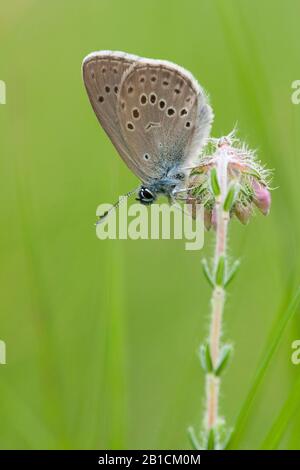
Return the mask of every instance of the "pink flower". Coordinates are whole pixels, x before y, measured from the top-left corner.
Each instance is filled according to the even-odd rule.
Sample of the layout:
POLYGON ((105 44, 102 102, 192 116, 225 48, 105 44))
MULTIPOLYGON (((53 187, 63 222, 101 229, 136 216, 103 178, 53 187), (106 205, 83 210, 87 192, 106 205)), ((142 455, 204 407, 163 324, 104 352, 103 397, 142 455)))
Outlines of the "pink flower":
POLYGON ((227 196, 227 202, 230 201, 229 205, 223 208, 231 218, 234 214, 241 223, 247 224, 253 212, 254 205, 265 215, 269 214, 271 203, 271 197, 269 186, 271 172, 264 167, 257 159, 254 151, 250 150, 247 146, 238 140, 232 131, 227 137, 223 137, 219 139, 210 139, 210 146, 202 157, 198 167, 194 168, 190 177, 188 195, 195 199, 198 203, 203 205, 205 209, 204 217, 207 230, 211 227, 215 229, 217 225, 217 205, 225 204, 227 196), (221 189, 225 193, 220 197, 221 189), (223 170, 222 179, 219 174, 223 170), (230 190, 235 187, 234 193, 230 190))
POLYGON ((258 209, 265 215, 269 215, 268 214, 270 210, 271 202, 271 196, 270 192, 267 187, 260 183, 253 179, 252 186, 254 194, 254 198, 253 200, 258 209))

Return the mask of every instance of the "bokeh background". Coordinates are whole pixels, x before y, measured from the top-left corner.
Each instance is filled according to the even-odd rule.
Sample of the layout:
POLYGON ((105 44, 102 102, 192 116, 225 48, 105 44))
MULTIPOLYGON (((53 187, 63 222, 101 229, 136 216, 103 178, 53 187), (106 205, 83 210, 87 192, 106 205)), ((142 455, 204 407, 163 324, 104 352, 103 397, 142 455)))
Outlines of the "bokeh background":
POLYGON ((295 302, 291 321, 281 324, 299 283, 300 107, 291 103, 292 82, 300 77, 299 42, 299 1, 275 2, 271 0, 153 0, 144 3, 139 0, 68 0, 62 1, 0 0, 0 79, 7 83, 7 104, 0 106, 1 217, 0 246, 0 338, 7 343, 7 365, 0 365, 0 447, 6 449, 77 449, 88 448, 115 449, 190 449, 185 429, 190 425, 200 428, 204 395, 203 374, 196 355, 197 344, 206 337, 210 290, 201 274, 200 259, 211 254, 213 234, 206 234, 203 252, 185 252, 183 241, 99 241, 95 235, 95 212, 98 204, 111 201, 138 184, 136 178, 122 162, 94 116, 81 79, 81 61, 86 54, 99 49, 123 50, 143 56, 171 60, 189 69, 209 92, 215 113, 213 136, 228 133, 237 122, 239 133, 275 173, 272 211, 269 217, 256 216, 246 228, 233 221, 230 230, 230 252, 243 260, 240 272, 230 289, 225 316, 224 337, 235 344, 235 357, 223 381, 221 409, 229 425, 243 421, 232 443, 232 448, 298 448, 300 440, 298 398, 300 391, 300 368, 291 363, 291 341, 300 338, 299 311, 295 302))

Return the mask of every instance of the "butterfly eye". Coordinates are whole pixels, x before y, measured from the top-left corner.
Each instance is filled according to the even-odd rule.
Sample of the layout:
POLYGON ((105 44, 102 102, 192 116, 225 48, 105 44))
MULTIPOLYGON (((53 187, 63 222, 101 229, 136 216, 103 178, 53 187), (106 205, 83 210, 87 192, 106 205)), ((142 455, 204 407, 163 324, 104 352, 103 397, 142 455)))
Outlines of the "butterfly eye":
POLYGON ((142 186, 140 189, 138 196, 139 196, 138 198, 142 204, 149 204, 153 203, 156 198, 154 194, 147 188, 142 186))

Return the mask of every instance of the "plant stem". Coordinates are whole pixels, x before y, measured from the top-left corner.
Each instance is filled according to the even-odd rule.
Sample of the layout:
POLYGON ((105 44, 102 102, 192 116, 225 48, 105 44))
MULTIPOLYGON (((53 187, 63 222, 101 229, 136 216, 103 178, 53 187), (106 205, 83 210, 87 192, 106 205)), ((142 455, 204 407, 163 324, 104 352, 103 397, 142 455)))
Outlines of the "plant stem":
MULTIPOLYGON (((218 151, 217 160, 217 175, 220 188, 220 193, 216 199, 216 241, 214 259, 214 272, 216 273, 221 257, 226 261, 227 236, 229 216, 228 212, 224 211, 223 206, 227 193, 228 186, 227 179, 227 165, 228 157, 226 152, 226 148, 221 147, 218 151)), ((222 321, 225 299, 225 291, 223 286, 219 285, 215 285, 212 293, 211 304, 212 311, 210 328, 209 345, 213 367, 213 369, 216 369, 219 359, 222 325, 222 321)), ((218 417, 220 378, 213 373, 207 373, 206 378, 206 408, 207 412, 205 425, 208 432, 217 425, 218 417)))
MULTIPOLYGON (((204 274, 212 288, 211 303, 211 315, 209 333, 209 338, 199 347, 199 357, 202 368, 205 372, 206 400, 202 431, 198 442, 192 429, 189 430, 190 439, 196 449, 223 449, 228 448, 231 432, 219 414, 219 398, 221 382, 221 377, 226 368, 232 354, 232 344, 221 344, 223 314, 226 297, 226 289, 237 272, 240 263, 237 259, 229 266, 227 257, 228 227, 230 216, 235 216, 244 224, 248 223, 255 204, 265 216, 269 212, 271 201, 268 183, 268 173, 255 158, 255 154, 236 138, 233 131, 227 136, 212 140, 211 155, 205 154, 202 163, 193 175, 199 175, 198 188, 191 194, 197 202, 204 205, 204 222, 207 229, 213 226, 216 234, 213 262, 211 266, 204 258, 202 263, 204 274)), ((194 179, 191 183, 191 188, 195 189, 194 179)))

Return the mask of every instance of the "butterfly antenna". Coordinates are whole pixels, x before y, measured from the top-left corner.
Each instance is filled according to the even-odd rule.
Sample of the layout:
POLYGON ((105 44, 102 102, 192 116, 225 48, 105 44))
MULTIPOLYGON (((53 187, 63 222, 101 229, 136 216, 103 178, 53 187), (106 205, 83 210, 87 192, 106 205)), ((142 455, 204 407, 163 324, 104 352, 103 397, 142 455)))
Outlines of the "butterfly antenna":
POLYGON ((95 225, 101 224, 110 214, 113 210, 117 209, 121 204, 122 202, 135 193, 136 193, 137 189, 134 189, 119 197, 118 201, 114 204, 112 205, 110 209, 99 216, 98 215, 98 219, 95 225))

